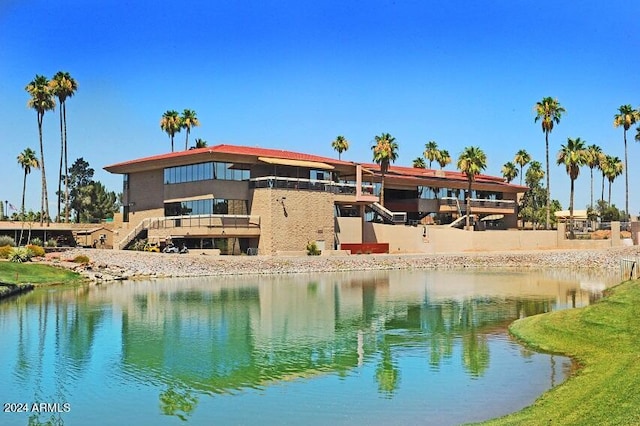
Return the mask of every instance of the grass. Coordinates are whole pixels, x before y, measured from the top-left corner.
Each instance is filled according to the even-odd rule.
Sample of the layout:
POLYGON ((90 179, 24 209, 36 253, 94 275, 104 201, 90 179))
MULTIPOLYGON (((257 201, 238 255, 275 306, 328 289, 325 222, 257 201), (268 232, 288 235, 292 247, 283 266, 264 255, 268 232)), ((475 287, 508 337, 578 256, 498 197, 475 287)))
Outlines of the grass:
POLYGON ((544 351, 569 355, 579 363, 580 367, 576 374, 564 383, 542 395, 533 405, 517 413, 485 423, 491 425, 632 425, 640 425, 640 281, 628 281, 611 289, 606 298, 597 303, 581 309, 565 310, 531 317, 516 321, 510 328, 511 333, 533 348, 544 351))
POLYGON ((78 274, 74 272, 60 268, 34 263, 15 263, 4 261, 0 263, 0 281, 4 282, 17 284, 26 283, 31 283, 35 285, 52 284, 69 284, 82 282, 83 278, 78 274))

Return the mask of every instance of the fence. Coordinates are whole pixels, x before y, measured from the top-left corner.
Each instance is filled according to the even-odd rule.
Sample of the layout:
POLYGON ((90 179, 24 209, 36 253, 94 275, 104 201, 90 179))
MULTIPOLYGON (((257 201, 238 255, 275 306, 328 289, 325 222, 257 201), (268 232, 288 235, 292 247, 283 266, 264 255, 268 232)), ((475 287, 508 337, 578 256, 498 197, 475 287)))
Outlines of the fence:
POLYGON ((640 258, 624 258, 620 260, 620 279, 625 280, 638 279, 638 267, 640 263, 640 258))

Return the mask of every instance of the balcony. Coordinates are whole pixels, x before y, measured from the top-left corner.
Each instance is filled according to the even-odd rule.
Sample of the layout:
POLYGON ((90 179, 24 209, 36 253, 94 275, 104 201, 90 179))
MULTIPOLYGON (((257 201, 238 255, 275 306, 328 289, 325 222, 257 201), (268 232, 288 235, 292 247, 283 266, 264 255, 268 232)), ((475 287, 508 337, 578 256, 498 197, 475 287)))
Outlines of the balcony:
POLYGON ((362 201, 369 202, 378 202, 378 197, 373 194, 374 185, 368 184, 362 184, 360 194, 358 194, 357 188, 357 184, 353 183, 334 182, 329 180, 315 180, 303 178, 297 178, 273 176, 267 176, 263 177, 255 178, 250 179, 250 188, 255 189, 261 188, 298 190, 328 192, 337 195, 337 201, 352 202, 362 201))
MULTIPOLYGON (((476 213, 499 213, 506 214, 515 213, 517 205, 514 200, 502 200, 476 199, 472 198, 470 201, 472 211, 476 213)), ((462 200, 452 197, 444 197, 439 200, 439 208, 440 212, 462 212, 466 211, 466 200, 462 200)))

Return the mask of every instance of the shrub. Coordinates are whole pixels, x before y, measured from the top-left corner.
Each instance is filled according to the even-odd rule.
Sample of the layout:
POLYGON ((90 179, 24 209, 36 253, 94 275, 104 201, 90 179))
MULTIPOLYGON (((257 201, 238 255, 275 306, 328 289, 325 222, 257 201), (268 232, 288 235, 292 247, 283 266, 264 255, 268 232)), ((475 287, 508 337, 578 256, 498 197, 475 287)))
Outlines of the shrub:
POLYGON ((16 245, 15 241, 12 237, 5 235, 0 235, 0 247, 7 246, 15 247, 16 245))
POLYGON ((6 245, 0 247, 0 258, 5 259, 7 259, 12 249, 12 246, 8 245, 6 245))
POLYGON ((17 263, 21 263, 29 261, 33 255, 33 254, 28 248, 24 247, 13 247, 10 252, 8 258, 12 262, 17 263))
POLYGON ((45 251, 44 248, 38 245, 31 244, 26 246, 26 248, 32 252, 34 257, 41 257, 45 255, 45 251))
POLYGON ((57 241, 54 239, 49 239, 46 244, 47 247, 57 247, 57 241))
POLYGON ((42 247, 43 246, 43 242, 41 238, 35 237, 30 240, 30 244, 33 245, 42 247))
POLYGON ((72 262, 82 264, 88 264, 90 260, 86 255, 77 255, 72 261, 72 262))
POLYGON ((144 251, 144 249, 147 243, 147 240, 145 239, 141 239, 143 240, 137 240, 128 248, 131 250, 140 251, 144 251))
POLYGON ((313 242, 309 242, 306 247, 307 253, 307 255, 314 256, 322 254, 320 253, 322 252, 318 249, 317 244, 314 240, 313 242))

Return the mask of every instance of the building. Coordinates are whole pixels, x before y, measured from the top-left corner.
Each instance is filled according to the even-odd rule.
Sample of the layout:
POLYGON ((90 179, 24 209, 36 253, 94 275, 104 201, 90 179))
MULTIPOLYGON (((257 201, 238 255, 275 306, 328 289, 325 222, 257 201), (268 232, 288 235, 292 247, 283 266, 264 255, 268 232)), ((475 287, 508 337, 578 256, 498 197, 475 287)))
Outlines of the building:
MULTIPOLYGON (((397 227, 450 223, 466 215, 465 195, 468 185, 467 177, 460 172, 391 166, 385 176, 385 208, 378 203, 382 177, 379 165, 345 161, 296 152, 245 146, 219 145, 137 159, 106 166, 104 170, 123 175, 123 213, 114 230, 114 248, 124 249, 137 239, 146 238, 163 244, 169 241, 185 245, 191 249, 219 251, 223 254, 271 254, 304 251, 308 243, 314 241, 324 253, 339 248, 342 244, 385 243, 369 230, 369 224, 376 223, 382 226, 397 227)), ((478 229, 491 228, 505 229, 517 227, 517 199, 527 188, 506 183, 503 178, 479 175, 474 182, 471 199, 471 211, 478 229)))

